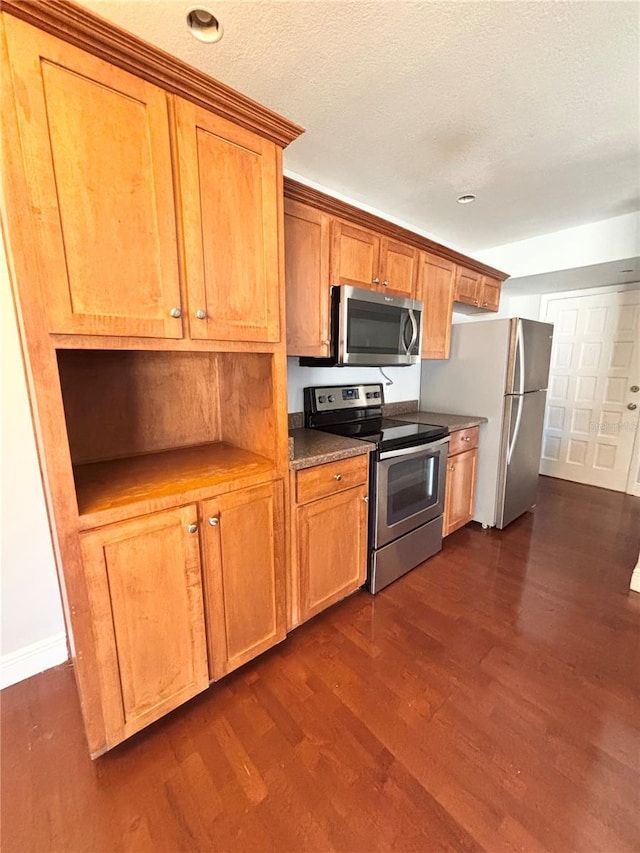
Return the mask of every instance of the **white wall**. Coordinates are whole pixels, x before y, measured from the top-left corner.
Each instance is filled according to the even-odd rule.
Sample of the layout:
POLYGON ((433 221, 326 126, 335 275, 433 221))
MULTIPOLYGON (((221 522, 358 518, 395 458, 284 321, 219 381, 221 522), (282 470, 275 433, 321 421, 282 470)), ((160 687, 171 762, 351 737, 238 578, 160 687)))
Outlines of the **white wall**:
POLYGON ((632 258, 640 254, 640 213, 631 213, 598 222, 559 231, 477 252, 476 257, 487 264, 506 271, 513 277, 526 276, 632 258))
POLYGON ((303 412, 303 388, 307 386, 315 386, 354 383, 383 383, 385 402, 397 402, 407 400, 418 400, 420 392, 420 364, 404 367, 385 367, 384 371, 393 381, 393 385, 387 386, 386 381, 377 368, 338 367, 320 368, 299 366, 297 358, 287 358, 288 374, 288 412, 303 412))
POLYGON ((480 322, 511 317, 521 317, 527 319, 538 320, 540 315, 540 306, 541 298, 540 294, 528 295, 518 295, 503 293, 500 302, 500 310, 496 312, 471 313, 453 312, 453 323, 480 322))
POLYGON ((0 239, 0 299, 2 344, 1 387, 2 410, 1 455, 0 528, 1 533, 0 560, 1 620, 0 633, 0 686, 4 687, 65 660, 67 656, 63 617, 54 559, 27 393, 26 385, 3 245, 0 239))

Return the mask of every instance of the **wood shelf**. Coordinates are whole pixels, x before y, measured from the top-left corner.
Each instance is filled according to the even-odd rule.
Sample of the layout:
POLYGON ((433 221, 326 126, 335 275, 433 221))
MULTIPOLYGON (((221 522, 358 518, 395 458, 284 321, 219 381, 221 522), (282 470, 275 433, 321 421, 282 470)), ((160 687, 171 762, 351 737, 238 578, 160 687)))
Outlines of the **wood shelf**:
POLYGON ((84 530, 184 503, 201 500, 216 495, 275 479, 277 473, 274 463, 265 457, 223 442, 217 442, 112 460, 73 466, 78 506, 80 530, 84 530))

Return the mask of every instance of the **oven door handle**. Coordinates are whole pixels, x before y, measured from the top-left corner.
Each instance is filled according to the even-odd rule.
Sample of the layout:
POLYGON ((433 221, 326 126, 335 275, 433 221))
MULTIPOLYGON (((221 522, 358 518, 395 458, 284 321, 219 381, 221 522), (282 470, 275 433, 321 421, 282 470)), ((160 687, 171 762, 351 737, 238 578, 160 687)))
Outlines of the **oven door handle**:
POLYGON ((393 458, 411 455, 417 455, 439 449, 448 444, 450 439, 448 437, 426 444, 386 451, 380 454, 380 460, 382 461, 393 458))

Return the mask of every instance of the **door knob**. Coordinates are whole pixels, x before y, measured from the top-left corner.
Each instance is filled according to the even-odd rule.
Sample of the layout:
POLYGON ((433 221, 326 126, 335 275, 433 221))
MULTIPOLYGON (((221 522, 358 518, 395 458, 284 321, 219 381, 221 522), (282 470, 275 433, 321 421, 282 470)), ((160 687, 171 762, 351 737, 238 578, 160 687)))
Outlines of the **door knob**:
POLYGON ((640 392, 640 386, 636 385, 633 385, 630 387, 630 391, 634 393, 637 393, 639 390, 640 392))
POLYGON ((637 409, 637 404, 635 403, 630 403, 628 404, 627 405, 627 409, 633 411, 637 409))

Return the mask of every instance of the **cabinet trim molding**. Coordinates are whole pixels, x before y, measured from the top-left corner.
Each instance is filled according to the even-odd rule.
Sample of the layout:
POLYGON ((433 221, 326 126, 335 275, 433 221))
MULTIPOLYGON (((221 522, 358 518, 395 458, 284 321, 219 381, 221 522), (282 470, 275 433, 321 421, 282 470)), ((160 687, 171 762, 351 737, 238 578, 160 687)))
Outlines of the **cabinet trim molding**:
POLYGON ((285 176, 284 181, 284 194, 286 198, 309 205, 344 220, 353 225, 359 226, 418 249, 427 251, 488 276, 503 281, 510 277, 507 273, 493 268, 434 241, 328 195, 285 176))
POLYGON ((14 16, 160 87, 261 135, 284 147, 304 132, 303 128, 171 55, 68 0, 2 0, 2 11, 14 16))

